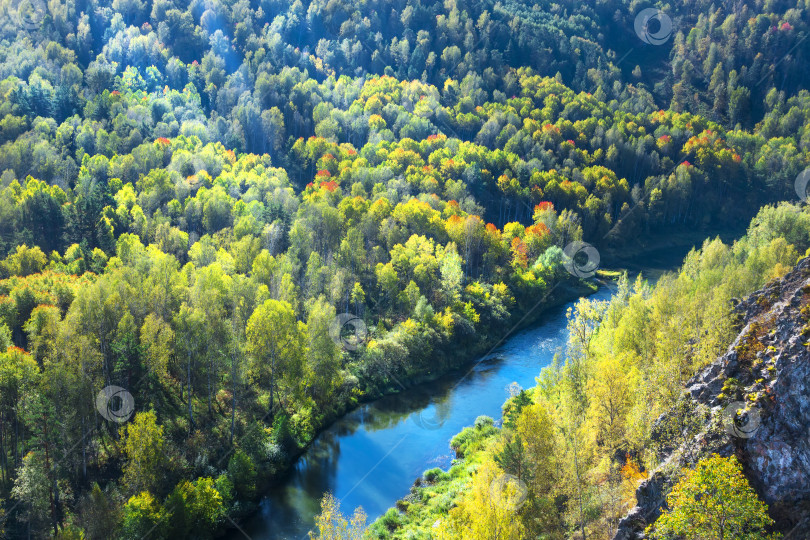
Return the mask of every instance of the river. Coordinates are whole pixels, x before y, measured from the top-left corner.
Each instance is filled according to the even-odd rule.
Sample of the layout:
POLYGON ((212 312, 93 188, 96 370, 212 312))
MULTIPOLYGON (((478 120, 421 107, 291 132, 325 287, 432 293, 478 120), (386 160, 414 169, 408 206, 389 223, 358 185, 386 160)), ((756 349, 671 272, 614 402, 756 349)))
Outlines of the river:
MULTIPOLYGON (((573 302, 546 311, 535 325, 512 335, 491 354, 479 361, 439 379, 362 406, 338 420, 318 437, 278 485, 265 495, 257 512, 228 537, 234 540, 248 537, 254 540, 305 540, 319 509, 320 497, 329 490, 339 499, 344 514, 351 514, 355 507, 362 506, 371 523, 407 494, 415 479, 428 469, 435 467, 446 469, 450 466, 453 455, 449 447, 450 439, 480 415, 488 415, 500 421, 502 405, 509 395, 508 386, 515 381, 525 389, 535 385, 535 378, 567 341, 566 312, 573 302)), ((611 288, 602 287, 589 298, 596 300, 610 299, 611 288)), ((656 279, 661 271, 644 272, 644 276, 656 279)))

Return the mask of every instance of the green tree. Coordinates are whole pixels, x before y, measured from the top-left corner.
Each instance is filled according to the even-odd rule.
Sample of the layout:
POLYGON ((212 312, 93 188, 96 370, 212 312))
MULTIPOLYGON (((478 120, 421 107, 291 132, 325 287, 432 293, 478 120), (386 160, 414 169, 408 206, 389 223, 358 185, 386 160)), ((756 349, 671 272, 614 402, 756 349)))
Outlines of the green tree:
POLYGON ((451 305, 457 300, 463 283, 464 275, 462 268, 462 261, 457 251, 455 243, 450 243, 445 250, 440 264, 441 282, 441 289, 447 304, 451 305))
POLYGON ((164 427, 157 424, 157 419, 154 410, 136 414, 135 418, 127 425, 124 446, 126 461, 124 468, 124 480, 130 491, 135 493, 146 491, 159 494, 167 476, 168 460, 167 453, 168 447, 164 434, 164 427))
POLYGON ((41 271, 47 262, 47 258, 40 248, 36 246, 31 248, 24 244, 17 246, 14 253, 8 256, 0 265, 3 271, 6 275, 17 276, 27 276, 41 271))
POLYGON ((177 334, 179 345, 178 349, 184 353, 185 359, 185 381, 187 388, 186 396, 189 426, 189 433, 194 427, 194 415, 193 402, 194 388, 193 383, 196 373, 197 359, 201 354, 202 345, 207 341, 205 322, 205 315, 202 310, 183 304, 175 317, 175 324, 177 328, 177 334))
POLYGON ((774 523, 767 513, 767 505, 758 499, 756 494, 749 484, 736 457, 725 458, 714 454, 699 461, 694 469, 684 471, 683 475, 666 498, 668 507, 648 530, 653 540, 668 540, 678 538, 685 538, 705 540, 757 540, 771 538, 766 531, 774 523))
POLYGON ((323 403, 330 399, 334 391, 341 384, 340 367, 340 355, 338 347, 330 335, 329 328, 335 317, 335 309, 321 297, 308 305, 308 314, 306 326, 308 335, 307 370, 311 377, 312 381, 310 393, 316 401, 323 403))
POLYGON ((241 449, 238 449, 229 460, 227 471, 229 480, 230 479, 235 490, 237 499, 242 500, 249 500, 254 496, 256 487, 256 479, 257 475, 255 466, 250 456, 241 449))
POLYGON ((502 450, 495 454, 494 461, 506 472, 515 476, 521 481, 528 481, 529 458, 526 454, 524 445, 520 435, 515 435, 513 439, 505 441, 504 445, 502 450))
POLYGON ((123 516, 121 507, 104 492, 100 488, 98 484, 94 483, 91 491, 82 501, 79 508, 80 514, 82 518, 81 522, 85 530, 87 537, 91 540, 100 540, 115 537, 121 524, 123 516))
POLYGON ((124 506, 121 538, 128 540, 138 540, 147 537, 161 539, 167 538, 170 516, 150 492, 141 492, 140 494, 132 496, 124 506))
POLYGON ((4 352, 0 352, 0 465, 2 465, 2 481, 7 482, 11 476, 13 464, 8 457, 10 453, 15 463, 19 463, 20 439, 18 434, 19 428, 23 422, 21 406, 24 397, 33 392, 39 378, 39 371, 35 360, 21 349, 14 347, 9 347, 4 352))
POLYGON ((279 387, 292 391, 301 390, 306 333, 305 325, 296 319, 294 311, 289 303, 271 299, 256 308, 247 323, 246 332, 248 351, 252 355, 254 375, 262 379, 269 378, 269 413, 273 414, 275 396, 279 387))
POLYGON ((208 539, 216 536, 225 516, 225 511, 222 497, 215 487, 213 479, 209 478, 198 478, 195 482, 183 481, 177 486, 167 499, 166 511, 171 513, 169 528, 169 538, 191 538, 208 539))
POLYGON ((148 382, 150 397, 153 403, 157 403, 159 396, 159 384, 168 386, 169 382, 168 368, 170 359, 174 352, 173 346, 175 335, 170 326, 154 313, 150 313, 145 319, 140 332, 140 341, 146 368, 149 373, 148 382))
POLYGON ((52 493, 44 458, 37 452, 31 451, 23 458, 22 465, 18 471, 11 493, 13 497, 24 504, 24 515, 29 528, 36 536, 46 534, 47 520, 52 507, 53 500, 52 493))

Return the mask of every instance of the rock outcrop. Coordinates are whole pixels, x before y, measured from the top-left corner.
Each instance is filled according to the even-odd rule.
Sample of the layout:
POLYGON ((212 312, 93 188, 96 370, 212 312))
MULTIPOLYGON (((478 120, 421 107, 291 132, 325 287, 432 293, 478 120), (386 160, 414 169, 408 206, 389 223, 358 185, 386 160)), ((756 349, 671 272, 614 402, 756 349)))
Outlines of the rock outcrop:
POLYGON ((741 330, 727 352, 692 378, 678 404, 656 422, 656 429, 671 435, 675 426, 677 444, 662 444, 661 463, 637 489, 637 504, 620 523, 614 540, 644 539, 644 529, 658 517, 680 469, 693 466, 700 459, 712 453, 737 456, 750 483, 767 504, 779 530, 792 539, 810 539, 810 347, 810 258, 804 258, 783 278, 773 281, 735 306, 734 312, 741 330))

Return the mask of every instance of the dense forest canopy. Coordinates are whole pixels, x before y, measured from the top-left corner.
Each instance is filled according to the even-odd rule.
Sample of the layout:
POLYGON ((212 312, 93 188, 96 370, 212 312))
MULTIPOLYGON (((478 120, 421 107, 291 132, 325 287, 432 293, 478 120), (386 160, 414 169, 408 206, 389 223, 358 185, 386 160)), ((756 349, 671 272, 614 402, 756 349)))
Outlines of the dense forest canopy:
MULTIPOLYGON (((121 538, 212 537, 253 510, 261 489, 284 471, 321 428, 357 403, 443 373, 497 342, 507 329, 587 284, 568 271, 572 241, 612 248, 675 232, 743 227, 765 203, 794 197, 794 179, 810 165, 810 95, 807 82, 809 5, 789 1, 660 4, 655 41, 639 33, 638 15, 647 3, 631 2, 312 1, 0 0, 0 351, 0 537, 121 538), (366 329, 359 345, 334 338, 334 320, 348 312, 366 329)), ((706 245, 703 252, 740 270, 740 292, 787 269, 806 248, 805 213, 778 207, 746 249, 706 245)), ((680 384, 728 336, 720 331, 693 360, 676 368, 664 357, 634 391, 648 400, 626 404, 627 417, 594 445, 643 448, 652 413, 670 406, 680 384), (664 392, 652 396, 651 381, 674 374, 664 392)), ((585 519, 568 508, 549 531, 575 530, 585 519)), ((625 286, 623 301, 649 301, 650 290, 625 286)), ((635 357, 605 359, 599 370, 628 369, 635 357)), ((718 293, 711 301, 720 315, 728 296, 718 293)))
MULTIPOLYGON (((801 7, 768 3, 769 13, 745 18, 760 7, 737 4, 733 11, 672 8, 673 37, 660 46, 646 44, 633 33, 635 5, 509 4, 360 5, 338 2, 303 4, 192 2, 189 6, 135 1, 121 4, 69 3, 26 14, 4 17, 0 72, 3 78, 2 165, 5 185, 15 179, 26 188, 28 175, 64 190, 36 196, 26 212, 3 207, 5 251, 22 242, 60 250, 82 241, 110 252, 96 227, 117 191, 113 178, 139 192, 154 191, 149 201, 137 201, 148 222, 157 210, 182 230, 202 236, 231 224, 217 219, 205 224, 189 215, 188 202, 197 184, 178 193, 178 183, 205 170, 213 184, 225 164, 220 159, 179 155, 179 151, 194 152, 179 136, 240 153, 259 154, 285 170, 297 191, 328 174, 347 194, 358 181, 368 190, 397 178, 395 200, 425 193, 456 201, 500 227, 513 220, 529 225, 533 206, 544 200, 579 213, 587 237, 599 238, 625 217, 630 234, 677 224, 704 224, 718 219, 714 207, 726 210, 723 220, 744 224, 761 201, 787 197, 789 183, 805 167, 807 96, 801 85, 806 30, 801 7), (331 166, 322 162, 328 141, 345 146, 331 166), (157 168, 169 177, 139 189, 136 182, 157 168), (340 179, 344 159, 367 173, 340 179), (408 141, 428 141, 432 136, 447 137, 417 151, 408 141), (37 225, 24 220, 42 211, 50 218, 37 225), (626 78, 619 67, 634 62, 641 66, 626 78), (70 213, 54 209, 70 201, 70 213)), ((115 236, 127 230, 126 224, 109 223, 115 236)), ((281 208, 263 221, 289 218, 281 208)))

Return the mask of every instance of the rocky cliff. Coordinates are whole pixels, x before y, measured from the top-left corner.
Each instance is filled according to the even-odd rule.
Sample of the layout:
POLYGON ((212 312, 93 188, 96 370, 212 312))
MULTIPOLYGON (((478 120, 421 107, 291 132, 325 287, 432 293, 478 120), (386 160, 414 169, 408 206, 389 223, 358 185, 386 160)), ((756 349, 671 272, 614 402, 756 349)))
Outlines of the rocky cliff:
POLYGON ((810 343, 810 258, 805 258, 790 272, 781 279, 775 280, 733 307, 740 332, 727 352, 691 379, 681 399, 672 410, 657 420, 654 432, 661 463, 637 489, 637 504, 621 522, 614 540, 644 539, 644 528, 659 516, 666 497, 682 467, 692 467, 701 458, 713 452, 725 456, 736 455, 752 485, 767 504, 779 530, 792 540, 810 538, 810 343))

